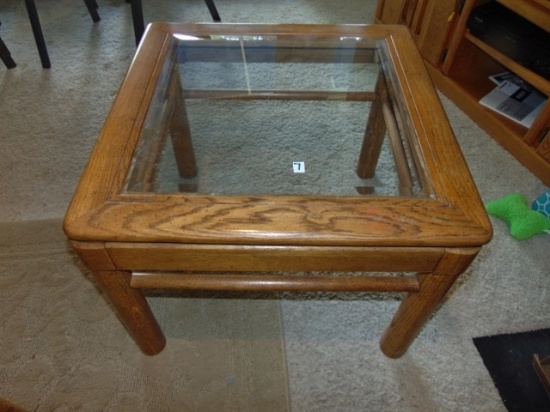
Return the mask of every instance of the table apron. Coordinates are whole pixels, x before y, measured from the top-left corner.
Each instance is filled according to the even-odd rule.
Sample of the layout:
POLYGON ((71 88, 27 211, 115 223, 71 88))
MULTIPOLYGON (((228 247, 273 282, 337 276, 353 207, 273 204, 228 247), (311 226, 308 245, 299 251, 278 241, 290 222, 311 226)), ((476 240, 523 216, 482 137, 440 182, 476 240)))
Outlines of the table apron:
POLYGON ((427 247, 365 247, 261 246, 228 245, 168 244, 143 244, 116 242, 106 242, 105 248, 116 270, 139 271, 206 271, 229 272, 264 271, 302 271, 355 272, 406 272, 411 271, 425 273, 433 272, 447 248, 427 247))

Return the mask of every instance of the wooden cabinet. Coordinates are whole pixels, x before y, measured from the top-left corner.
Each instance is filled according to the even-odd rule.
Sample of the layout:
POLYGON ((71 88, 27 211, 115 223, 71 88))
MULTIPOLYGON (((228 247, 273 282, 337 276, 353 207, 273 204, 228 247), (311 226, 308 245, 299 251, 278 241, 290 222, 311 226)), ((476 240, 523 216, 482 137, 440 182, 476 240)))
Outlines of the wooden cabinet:
MULTIPOLYGON (((533 72, 501 53, 471 34, 467 24, 470 14, 475 7, 488 2, 485 0, 379 0, 376 12, 376 22, 387 24, 404 24, 409 26, 436 86, 506 149, 546 184, 550 186, 550 99, 547 100, 541 112, 529 128, 524 127, 479 104, 479 100, 496 86, 488 76, 506 71, 513 72, 547 96, 550 96, 550 80, 533 72)), ((496 0, 504 6, 545 30, 550 32, 550 0, 496 0)))
POLYGON ((550 162, 550 126, 547 126, 544 133, 541 135, 543 136, 540 142, 537 147, 537 153, 547 161, 550 162))
POLYGON ((379 0, 377 7, 375 18, 377 23, 392 24, 403 24, 409 27, 424 59, 436 67, 439 67, 441 60, 441 54, 445 49, 449 39, 453 25, 449 18, 454 15, 456 7, 456 0, 447 1, 435 0, 379 0))

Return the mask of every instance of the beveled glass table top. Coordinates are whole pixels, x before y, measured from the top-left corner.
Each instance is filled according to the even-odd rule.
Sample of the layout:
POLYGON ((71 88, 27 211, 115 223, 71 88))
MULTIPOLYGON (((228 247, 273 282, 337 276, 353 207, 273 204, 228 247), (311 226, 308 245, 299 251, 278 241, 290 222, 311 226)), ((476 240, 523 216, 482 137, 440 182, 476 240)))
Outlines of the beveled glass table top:
POLYGON ((385 25, 283 25, 154 23, 148 28, 116 96, 66 216, 64 228, 71 240, 83 241, 176 244, 379 247, 441 247, 478 246, 490 240, 492 227, 444 110, 408 28, 385 25))
POLYGON ((153 93, 123 189, 127 193, 175 193, 230 196, 234 195, 257 196, 273 195, 384 196, 434 197, 416 142, 415 132, 400 98, 401 92, 388 51, 387 40, 360 36, 332 35, 245 35, 225 34, 199 35, 183 31, 173 33, 168 37, 153 93), (384 123, 385 135, 375 167, 375 175, 365 176, 358 172, 362 144, 370 138, 367 126, 373 102, 377 98, 385 100, 385 109, 378 114, 384 123), (184 147, 179 149, 174 141, 174 121, 187 130, 184 147))

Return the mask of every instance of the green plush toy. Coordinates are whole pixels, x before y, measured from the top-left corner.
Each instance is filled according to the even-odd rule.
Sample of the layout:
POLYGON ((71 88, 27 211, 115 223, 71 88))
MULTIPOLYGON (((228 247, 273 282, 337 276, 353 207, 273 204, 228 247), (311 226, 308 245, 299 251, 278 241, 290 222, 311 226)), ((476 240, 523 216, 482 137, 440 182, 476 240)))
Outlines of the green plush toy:
POLYGON ((526 198, 522 195, 517 193, 512 193, 500 199, 487 203, 486 208, 489 214, 505 221, 510 226, 510 234, 515 238, 519 240, 523 240, 544 232, 550 229, 550 220, 541 213, 531 209, 528 205, 526 198))

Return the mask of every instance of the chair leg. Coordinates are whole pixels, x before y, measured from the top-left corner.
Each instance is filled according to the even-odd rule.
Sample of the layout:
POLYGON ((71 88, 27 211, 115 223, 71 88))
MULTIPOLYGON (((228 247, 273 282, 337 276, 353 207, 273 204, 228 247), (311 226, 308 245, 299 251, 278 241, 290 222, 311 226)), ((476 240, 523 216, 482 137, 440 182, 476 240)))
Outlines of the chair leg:
MULTIPOLYGON (((12 68, 16 67, 16 63, 14 61, 11 57, 11 54, 9 50, 3 41, 1 37, 0 38, 0 58, 8 69, 12 69, 12 68)), ((1 21, 0 24, 1 26, 1 21)))
POLYGON ((141 0, 127 0, 131 5, 132 16, 135 36, 136 46, 140 43, 142 37, 145 30, 143 13, 141 0))
POLYGON ((214 0, 205 0, 205 2, 208 8, 212 18, 214 21, 219 22, 221 21, 221 18, 219 14, 215 5, 214 0))
POLYGON ((97 2, 94 0, 84 0, 86 6, 93 21, 94 22, 98 22, 100 21, 100 17, 97 11, 98 7, 97 2))
MULTIPOLYGON (((136 45, 139 45, 145 29, 143 13, 142 5, 141 0, 126 0, 126 2, 131 4, 132 15, 134 30, 136 45)), ((204 0, 214 21, 221 22, 221 19, 213 0, 204 0)))
POLYGON ((36 7, 34 0, 25 0, 25 2, 32 28, 38 50, 42 64, 43 68, 50 68, 51 66, 47 49, 40 23, 36 7))
POLYGON ((3 41, 1 37, 0 38, 0 59, 4 62, 5 66, 9 69, 16 67, 16 63, 14 61, 11 57, 11 54, 9 50, 3 41))

